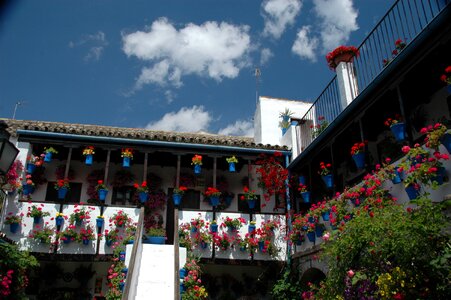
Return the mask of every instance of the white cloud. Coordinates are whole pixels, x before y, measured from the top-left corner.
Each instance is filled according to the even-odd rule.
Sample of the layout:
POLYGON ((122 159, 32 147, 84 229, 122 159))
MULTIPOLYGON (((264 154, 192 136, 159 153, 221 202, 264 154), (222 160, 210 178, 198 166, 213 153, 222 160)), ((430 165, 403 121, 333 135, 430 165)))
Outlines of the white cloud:
POLYGON ((292 47, 292 52, 298 55, 302 58, 310 59, 314 63, 316 60, 316 51, 318 47, 318 39, 315 37, 311 38, 309 37, 310 31, 310 26, 304 26, 298 31, 296 39, 292 47))
POLYGON ((261 50, 260 62, 260 66, 262 66, 266 64, 273 56, 273 52, 268 48, 265 48, 261 50))
POLYGON ((351 33, 359 28, 356 21, 359 12, 354 9, 352 0, 314 0, 314 10, 321 19, 321 23, 320 27, 321 33, 321 38, 323 47, 326 51, 330 51, 342 44, 347 42, 351 33))
POLYGON ((166 90, 164 93, 168 104, 172 103, 175 99, 177 95, 174 92, 170 90, 166 90))
POLYGON ((254 135, 254 130, 252 122, 248 121, 237 120, 236 122, 227 126, 226 127, 219 130, 218 134, 222 135, 243 136, 253 137, 254 135))
POLYGON ((192 132, 205 131, 207 130, 212 119, 209 112, 204 110, 204 106, 198 106, 194 105, 193 107, 185 107, 181 108, 178 112, 171 112, 167 113, 158 121, 149 123, 145 128, 155 130, 173 131, 184 132, 192 132))
POLYGON ((109 44, 107 40, 104 32, 100 31, 94 34, 83 35, 78 41, 70 41, 68 45, 71 48, 85 46, 89 47, 88 52, 83 59, 86 61, 94 60, 92 61, 98 61, 103 53, 104 48, 109 44))
POLYGON ((264 28, 263 35, 272 37, 276 39, 279 39, 287 27, 294 24, 295 19, 301 10, 302 6, 302 1, 298 0, 265 0, 262 4, 262 13, 264 20, 264 28))
POLYGON ((240 69, 249 64, 248 55, 251 49, 249 31, 249 26, 238 26, 224 22, 220 23, 212 21, 199 25, 190 23, 178 30, 165 18, 160 18, 152 23, 148 31, 138 31, 123 36, 123 50, 127 56, 135 56, 143 61, 148 61, 153 65, 143 69, 137 83, 137 89, 148 83, 163 85, 168 84, 178 87, 182 84, 181 77, 188 75, 195 74, 199 76, 212 78, 219 81, 225 78, 234 78, 238 76, 240 69))

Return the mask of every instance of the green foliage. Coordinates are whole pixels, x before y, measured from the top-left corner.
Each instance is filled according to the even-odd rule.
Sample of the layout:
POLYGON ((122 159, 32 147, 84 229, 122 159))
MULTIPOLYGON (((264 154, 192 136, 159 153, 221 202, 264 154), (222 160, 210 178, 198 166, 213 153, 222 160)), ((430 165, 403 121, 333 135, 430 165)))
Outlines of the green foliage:
POLYGON ((28 278, 27 274, 30 269, 38 267, 39 264, 35 257, 24 251, 20 251, 17 246, 5 243, 0 243, 0 278, 3 278, 9 274, 12 282, 9 287, 1 286, 0 285, 1 299, 25 299, 24 290, 28 283, 28 278))
POLYGON ((300 299, 300 296, 302 293, 301 285, 299 281, 299 274, 290 270, 291 269, 286 269, 283 273, 281 278, 277 280, 272 289, 271 294, 275 300, 276 299, 293 300, 300 299))

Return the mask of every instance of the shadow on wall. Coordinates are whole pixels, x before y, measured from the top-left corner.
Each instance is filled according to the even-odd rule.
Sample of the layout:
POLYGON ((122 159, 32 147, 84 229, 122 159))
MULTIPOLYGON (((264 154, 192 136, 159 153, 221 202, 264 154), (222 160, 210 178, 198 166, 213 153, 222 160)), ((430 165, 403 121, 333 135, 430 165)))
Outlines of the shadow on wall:
POLYGON ((312 283, 318 286, 320 282, 326 278, 326 275, 320 270, 316 268, 311 268, 307 270, 303 273, 303 274, 300 281, 302 289, 307 289, 308 287, 308 283, 312 283))

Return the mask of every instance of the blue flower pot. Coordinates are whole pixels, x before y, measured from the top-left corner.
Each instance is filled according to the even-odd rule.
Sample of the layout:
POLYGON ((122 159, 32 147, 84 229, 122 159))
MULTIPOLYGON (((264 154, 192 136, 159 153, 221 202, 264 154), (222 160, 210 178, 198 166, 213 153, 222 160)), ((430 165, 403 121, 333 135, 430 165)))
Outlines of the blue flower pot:
POLYGON ((444 167, 439 167, 437 171, 437 175, 431 178, 431 182, 435 182, 434 181, 439 185, 442 185, 444 182, 444 178, 446 175, 446 171, 444 167))
POLYGON ((309 203, 310 201, 310 192, 308 191, 304 192, 301 192, 301 197, 303 198, 303 202, 305 203, 309 203))
POLYGON ((236 172, 235 164, 236 163, 233 162, 229 163, 229 172, 236 172))
POLYGON ((443 145, 444 145, 450 155, 451 153, 451 135, 447 133, 442 137, 441 141, 443 145))
POLYGON ((194 173, 196 174, 200 174, 201 172, 201 165, 195 164, 194 167, 194 173))
POLYGON ((151 245, 152 244, 165 244, 165 237, 157 236, 152 236, 148 237, 148 239, 151 245))
POLYGON ((18 223, 11 223, 10 226, 10 232, 14 234, 18 231, 19 227, 20 224, 18 223))
POLYGON ((125 261, 126 253, 125 251, 121 251, 119 254, 119 260, 121 261, 125 261))
POLYGON ((256 225, 249 225, 248 228, 248 232, 251 233, 255 231, 256 229, 256 225))
POLYGON ((187 275, 187 270, 184 268, 183 268, 179 270, 179 275, 180 279, 184 279, 187 275))
POLYGON ((286 131, 287 133, 288 128, 282 128, 282 136, 285 135, 286 131))
POLYGON ((329 175, 322 176, 322 179, 328 189, 331 189, 333 186, 333 175, 331 174, 327 174, 329 175))
POLYGON ((36 165, 31 163, 27 163, 26 168, 27 166, 27 173, 31 174, 35 171, 36 167, 36 165))
POLYGON ((55 218, 56 226, 61 226, 63 224, 64 220, 64 218, 60 216, 55 218))
POLYGON ((247 200, 247 202, 249 209, 254 209, 256 204, 256 201, 252 199, 253 200, 247 200))
POLYGON ((98 192, 99 200, 104 201, 105 201, 106 197, 108 193, 108 190, 104 189, 99 189, 98 192))
POLYGON ((324 221, 329 221, 330 219, 330 211, 326 212, 323 212, 321 215, 324 221))
POLYGON ((128 268, 123 268, 121 271, 121 273, 125 274, 124 275, 124 277, 126 277, 128 273, 128 268))
POLYGON ((148 193, 146 192, 140 192, 139 195, 139 200, 141 203, 145 203, 148 199, 148 193))
POLYGON ((241 252, 242 252, 246 251, 246 247, 244 246, 240 246, 240 248, 239 248, 241 252))
POLYGON ((420 194, 420 190, 415 189, 415 187, 413 186, 409 186, 405 188, 407 194, 410 200, 413 200, 417 198, 420 194))
POLYGON ((197 227, 191 227, 190 231, 192 232, 190 233, 196 233, 198 231, 197 227))
POLYGON ((316 240, 316 236, 315 232, 308 232, 307 235, 307 237, 309 241, 314 243, 316 240))
POLYGON ((88 165, 92 165, 93 163, 93 156, 92 154, 88 154, 87 156, 86 154, 85 160, 85 164, 88 165))
POLYGON ((401 181, 401 177, 398 171, 395 168, 394 173, 394 178, 392 179, 391 180, 393 184, 397 184, 401 183, 402 179, 401 181))
POLYGON ((299 176, 299 183, 303 185, 306 185, 307 180, 305 176, 299 176))
POLYGON ((82 225, 83 221, 83 220, 80 219, 75 221, 75 226, 80 227, 82 225))
POLYGON ((42 217, 40 216, 35 216, 33 222, 35 224, 39 224, 41 221, 42 217))
POLYGON ((63 241, 64 244, 68 244, 72 241, 72 237, 70 236, 65 235, 63 241))
POLYGON ((365 154, 363 152, 353 155, 352 157, 358 169, 363 169, 365 166, 365 154))
POLYGON ((210 197, 210 202, 211 206, 216 207, 214 206, 218 206, 219 202, 219 197, 213 196, 210 197))
POLYGON ((258 244, 259 249, 262 253, 264 250, 264 241, 259 241, 258 244))
POLYGON ((33 193, 35 188, 33 187, 35 186, 26 184, 24 185, 23 186, 23 195, 29 195, 33 193))
POLYGON ((96 218, 96 225, 98 228, 102 228, 104 224, 104 219, 102 218, 96 218))
POLYGON ((89 245, 90 240, 88 239, 83 239, 82 241, 83 245, 86 245, 84 246, 89 245))
POLYGON ((315 230, 316 237, 322 237, 325 230, 326 229, 322 226, 317 226, 316 225, 315 230))
POLYGON ((308 218, 308 222, 311 224, 317 223, 316 222, 316 221, 315 217, 311 216, 308 218))
POLYGON ((392 133, 397 141, 404 141, 406 137, 405 136, 405 124, 401 122, 400 122, 391 126, 390 128, 392 132, 392 133))
POLYGON ((298 246, 301 246, 303 241, 303 237, 301 236, 300 235, 296 241, 296 245, 298 246))
POLYGON ((121 291, 123 291, 125 284, 124 282, 120 282, 119 285, 120 292, 121 291))
POLYGON ((179 290, 180 290, 180 294, 183 294, 185 291, 185 287, 183 283, 180 283, 179 290))
POLYGON ((126 168, 130 167, 130 163, 131 159, 130 157, 123 157, 123 164, 122 164, 124 168, 126 168))
POLYGON ((173 201, 175 206, 179 206, 180 205, 182 196, 179 194, 174 194, 172 195, 173 201))
POLYGON ((218 224, 211 224, 210 227, 210 231, 214 233, 218 232, 218 224))
POLYGON ((106 241, 106 245, 109 247, 111 247, 113 243, 113 241, 108 239, 106 241))
POLYGON ((67 190, 68 192, 67 188, 60 188, 58 191, 58 199, 60 200, 64 200, 67 194, 67 190))
POLYGON ((47 152, 44 157, 44 162, 46 162, 50 163, 52 160, 52 152, 47 152))
POLYGON ((201 249, 206 249, 208 245, 205 241, 201 241, 200 244, 201 249))
POLYGON ((235 226, 228 226, 228 230, 231 232, 236 232, 237 230, 235 226))

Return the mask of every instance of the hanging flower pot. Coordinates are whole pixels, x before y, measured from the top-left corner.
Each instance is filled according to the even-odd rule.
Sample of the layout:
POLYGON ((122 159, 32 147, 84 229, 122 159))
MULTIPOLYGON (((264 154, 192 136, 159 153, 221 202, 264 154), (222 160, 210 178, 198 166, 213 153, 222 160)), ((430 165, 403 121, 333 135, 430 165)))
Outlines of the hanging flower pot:
POLYGON ((258 245, 260 253, 261 252, 263 252, 265 247, 264 248, 265 244, 264 241, 258 241, 258 245))
POLYGON ((451 134, 447 133, 445 133, 445 134, 441 139, 442 144, 444 145, 448 152, 449 153, 451 154, 451 134))
POLYGON ((208 245, 205 241, 201 241, 200 244, 201 249, 206 249, 208 245))
POLYGON ((175 206, 179 206, 180 205, 182 196, 179 194, 174 194, 172 195, 173 201, 175 206))
POLYGON ((405 188, 407 194, 410 200, 413 200, 417 198, 420 194, 420 190, 419 186, 415 185, 409 185, 409 186, 405 188))
POLYGON ((195 166, 194 164, 194 173, 197 174, 201 174, 201 165, 196 164, 195 166))
POLYGON ((31 174, 35 171, 36 167, 37 166, 33 163, 27 163, 27 173, 31 174))
POLYGON ((96 225, 98 228, 102 228, 104 224, 104 218, 96 218, 96 225))
POLYGON ((27 184, 23 185, 23 195, 29 195, 33 193, 35 189, 33 185, 30 185, 27 184))
POLYGON ((36 217, 32 217, 34 218, 33 223, 35 224, 39 224, 41 222, 42 218, 41 216, 34 216, 36 217))
POLYGON ((63 224, 64 220, 65 219, 61 216, 59 216, 55 218, 56 226, 61 226, 63 224))
POLYGON ((123 268, 121 271, 122 275, 123 273, 125 278, 126 277, 128 273, 128 268, 123 268))
POLYGON ((121 251, 119 254, 119 260, 121 261, 125 261, 126 256, 126 252, 125 251, 121 251))
POLYGON ((307 235, 308 240, 313 243, 316 241, 316 235, 314 231, 310 232, 308 232, 307 235))
POLYGON ((124 288, 125 284, 124 282, 120 282, 119 285, 119 290, 122 292, 124 288))
POLYGON ((299 184, 306 185, 307 180, 305 176, 301 175, 300 177, 299 175, 299 184))
POLYGON ((215 196, 210 196, 210 202, 211 206, 215 207, 218 206, 219 202, 219 197, 215 196))
POLYGON ((248 199, 247 202, 249 209, 254 209, 256 204, 256 200, 252 199, 248 199))
POLYGON ((318 224, 315 228, 315 231, 316 237, 322 237, 325 230, 325 228, 322 224, 318 224))
POLYGON ((316 218, 314 216, 310 216, 308 219, 308 222, 311 224, 315 224, 316 222, 316 218))
POLYGON ((235 163, 234 162, 230 162, 229 165, 229 172, 236 172, 235 163))
POLYGON ((240 246, 240 248, 239 248, 241 252, 245 252, 246 250, 246 246, 240 246))
POLYGON ((99 189, 98 192, 99 200, 101 201, 105 201, 106 197, 108 193, 108 190, 104 189, 99 189))
POLYGON ((112 240, 108 239, 106 239, 106 243, 107 247, 111 247, 113 242, 112 240))
POLYGON ((191 231, 190 229, 191 233, 196 233, 198 231, 197 227, 193 227, 195 226, 191 227, 191 231))
POLYGON ((444 178, 446 175, 446 169, 443 167, 439 167, 437 170, 436 174, 437 175, 431 178, 431 182, 435 182, 439 185, 442 185, 444 182, 444 178))
POLYGON ((44 158, 44 162, 50 163, 52 160, 52 152, 46 152, 44 158))
POLYGON ((141 203, 145 203, 148 199, 148 193, 146 192, 139 192, 139 200, 141 203))
POLYGON ((303 202, 305 203, 309 203, 310 201, 310 192, 308 191, 304 192, 302 192, 301 195, 302 199, 303 197, 303 202))
POLYGON ((322 212, 321 215, 324 221, 329 221, 330 219, 330 211, 326 211, 328 212, 322 212))
POLYGON ((394 176, 391 180, 393 184, 397 184, 401 183, 402 180, 400 174, 396 168, 395 169, 393 174, 394 176))
POLYGON ((88 154, 87 156, 86 154, 85 160, 85 164, 90 166, 91 165, 93 164, 93 156, 92 154, 88 154))
POLYGON ((10 232, 14 234, 18 231, 20 224, 18 223, 10 223, 10 232))
POLYGON ((210 227, 210 231, 213 233, 217 233, 218 231, 218 224, 211 224, 210 227))
POLYGON ((256 229, 256 225, 252 225, 252 224, 248 226, 248 232, 251 233, 255 231, 256 229))
POLYGON ((365 166, 365 153, 361 152, 360 153, 354 154, 352 157, 358 169, 363 169, 365 166))
POLYGON ((82 244, 86 246, 89 245, 90 240, 88 239, 83 239, 82 242, 82 244))
POLYGON ((405 134, 405 123, 401 122, 398 122, 398 123, 391 125, 390 128, 392 132, 392 133, 397 141, 404 141, 406 137, 405 134))
POLYGON ((180 279, 184 279, 187 275, 187 270, 184 268, 183 268, 179 270, 179 275, 180 279))
POLYGON ((152 244, 165 244, 165 237, 159 236, 150 236, 149 238, 148 236, 149 243, 152 244))
POLYGON ((58 192, 58 199, 60 200, 64 200, 67 194, 68 189, 64 187, 63 187, 59 189, 58 192))
POLYGON ((289 128, 282 128, 282 136, 285 135, 288 129, 289 128))
POLYGON ((305 237, 301 235, 299 235, 297 241, 296 239, 296 244, 297 246, 301 246, 303 241, 305 240, 305 237))
POLYGON ((124 168, 126 168, 130 167, 130 163, 131 159, 130 157, 123 157, 123 164, 122 164, 124 168))
POLYGON ((329 175, 322 176, 322 179, 328 189, 331 189, 333 186, 333 175, 331 174, 327 174, 329 175))

